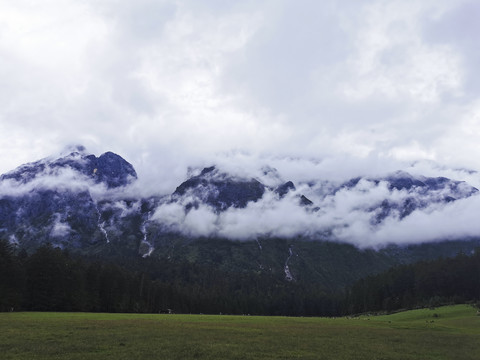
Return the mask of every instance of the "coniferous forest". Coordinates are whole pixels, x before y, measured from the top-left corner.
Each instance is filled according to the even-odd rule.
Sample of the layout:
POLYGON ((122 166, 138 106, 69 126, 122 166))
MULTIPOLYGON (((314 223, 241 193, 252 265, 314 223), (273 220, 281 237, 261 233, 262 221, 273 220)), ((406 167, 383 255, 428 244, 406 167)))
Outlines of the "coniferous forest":
POLYGON ((373 276, 367 277, 340 291, 326 291, 318 284, 299 281, 289 282, 266 274, 219 271, 217 267, 185 262, 167 263, 141 258, 123 258, 112 261, 80 256, 48 245, 42 246, 29 256, 25 251, 17 252, 7 241, 0 241, 0 311, 65 311, 157 313, 161 312, 225 314, 278 315, 299 316, 336 316, 368 312, 384 312, 453 303, 480 301, 480 255, 478 251, 469 256, 463 254, 456 257, 399 266, 373 276))
POLYGON ((30 256, 23 252, 15 254, 11 246, 5 241, 0 241, 0 310, 66 311, 113 312, 139 312, 152 313, 173 311, 180 313, 295 315, 317 315, 324 314, 333 315, 339 313, 338 303, 333 297, 322 292, 312 285, 285 282, 268 276, 251 273, 234 273, 220 272, 214 267, 189 263, 164 263, 141 258, 131 258, 117 259, 116 263, 89 258, 80 257, 47 245, 40 247, 30 256))
POLYGON ((344 310, 349 313, 360 313, 374 311, 390 312, 395 310, 425 307, 434 307, 445 304, 462 303, 480 300, 480 254, 478 250, 470 256, 460 254, 453 258, 448 258, 431 261, 423 261, 412 264, 395 267, 385 272, 359 280, 347 290, 344 301, 344 310))

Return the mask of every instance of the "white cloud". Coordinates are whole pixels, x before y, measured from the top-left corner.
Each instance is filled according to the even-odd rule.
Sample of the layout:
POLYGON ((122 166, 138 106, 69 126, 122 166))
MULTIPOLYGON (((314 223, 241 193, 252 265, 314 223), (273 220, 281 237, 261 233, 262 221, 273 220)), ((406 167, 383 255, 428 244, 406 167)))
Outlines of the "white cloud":
POLYGON ((478 211, 480 198, 479 195, 468 198, 459 200, 446 206, 415 212, 401 221, 396 221, 393 219, 389 219, 375 232, 366 232, 361 240, 358 236, 359 232, 353 230, 349 235, 347 231, 344 235, 353 237, 355 243, 359 243, 365 246, 376 246, 387 242, 400 244, 405 243, 415 243, 433 241, 438 241, 438 239, 452 240, 473 238, 477 237, 480 230, 479 222, 475 220, 475 215, 478 211))
MULTIPOLYGON (((249 202, 245 208, 230 208, 223 212, 217 212, 211 207, 203 205, 185 212, 184 206, 189 203, 195 203, 195 196, 188 194, 177 203, 166 203, 159 206, 151 220, 161 224, 171 230, 179 231, 189 236, 218 236, 236 240, 254 239, 264 237, 277 237, 288 238, 300 236, 319 240, 324 239, 332 239, 352 243, 361 247, 381 247, 391 243, 413 243, 446 239, 462 239, 474 236, 479 230, 473 218, 477 212, 480 196, 476 195, 446 204, 444 199, 449 196, 469 196, 472 188, 466 184, 460 184, 453 191, 448 188, 424 192, 421 188, 403 189, 391 189, 386 181, 379 182, 362 179, 353 187, 345 187, 335 191, 339 184, 319 183, 314 186, 299 183, 295 191, 291 191, 281 200, 273 191, 267 191, 262 198, 256 202, 249 202), (309 207, 300 207, 300 197, 302 193, 315 203, 309 207), (412 212, 405 212, 412 198, 420 206, 412 212), (383 208, 386 200, 389 204, 387 208, 383 208)), ((458 174, 462 172, 452 171, 458 174)))

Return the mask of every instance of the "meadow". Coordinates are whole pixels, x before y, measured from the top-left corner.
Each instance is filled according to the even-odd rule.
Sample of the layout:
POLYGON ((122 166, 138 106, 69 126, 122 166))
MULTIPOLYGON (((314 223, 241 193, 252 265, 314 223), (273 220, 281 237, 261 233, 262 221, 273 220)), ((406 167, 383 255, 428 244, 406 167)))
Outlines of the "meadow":
POLYGON ((480 318, 475 309, 467 304, 429 309, 411 310, 390 315, 331 318, 307 318, 210 315, 66 313, 0 313, 0 358, 5 360, 22 359, 192 359, 428 359, 480 359, 480 318))

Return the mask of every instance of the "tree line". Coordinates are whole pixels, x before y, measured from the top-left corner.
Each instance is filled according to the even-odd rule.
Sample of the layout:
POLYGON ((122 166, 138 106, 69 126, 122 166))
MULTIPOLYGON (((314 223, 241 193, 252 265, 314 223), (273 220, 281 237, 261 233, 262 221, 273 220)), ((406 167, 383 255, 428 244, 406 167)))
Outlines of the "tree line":
POLYGON ((343 308, 345 313, 384 312, 389 312, 401 309, 409 309, 427 307, 433 307, 446 304, 476 302, 480 301, 480 252, 478 248, 470 257, 465 254, 460 254, 453 258, 443 258, 431 261, 423 261, 408 265, 394 267, 387 271, 376 275, 367 277, 358 281, 346 291, 343 308))
POLYGON ((340 293, 328 291, 314 282, 302 281, 286 282, 284 278, 266 273, 229 271, 220 271, 216 266, 183 262, 167 262, 156 259, 133 257, 123 257, 107 260, 81 256, 47 245, 42 246, 30 255, 23 251, 16 251, 8 241, 0 239, 0 311, 69 311, 158 313, 171 311, 181 313, 274 315, 301 316, 337 316, 368 312, 387 312, 396 310, 480 300, 480 251, 468 256, 463 254, 456 257, 394 267, 385 272, 361 279, 340 293))
POLYGON ((156 313, 170 311, 181 313, 232 314, 310 316, 325 314, 332 315, 338 313, 338 302, 314 285, 298 283, 289 283, 277 277, 249 272, 223 272, 212 266, 183 262, 169 263, 147 258, 127 257, 112 259, 108 261, 82 257, 48 245, 41 246, 30 256, 24 251, 16 252, 8 242, 0 239, 0 311, 67 311, 156 313))

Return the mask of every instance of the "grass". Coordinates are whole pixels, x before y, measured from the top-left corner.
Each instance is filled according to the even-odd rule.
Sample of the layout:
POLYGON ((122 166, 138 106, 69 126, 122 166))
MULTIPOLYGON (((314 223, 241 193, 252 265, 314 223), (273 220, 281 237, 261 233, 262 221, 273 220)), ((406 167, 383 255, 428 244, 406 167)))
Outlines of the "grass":
POLYGON ((384 316, 348 318, 304 318, 190 315, 97 314, 85 313, 0 313, 0 358, 5 360, 18 359, 195 359, 480 359, 480 318, 473 307, 465 305, 456 305, 432 310, 426 309, 410 311, 384 316))

